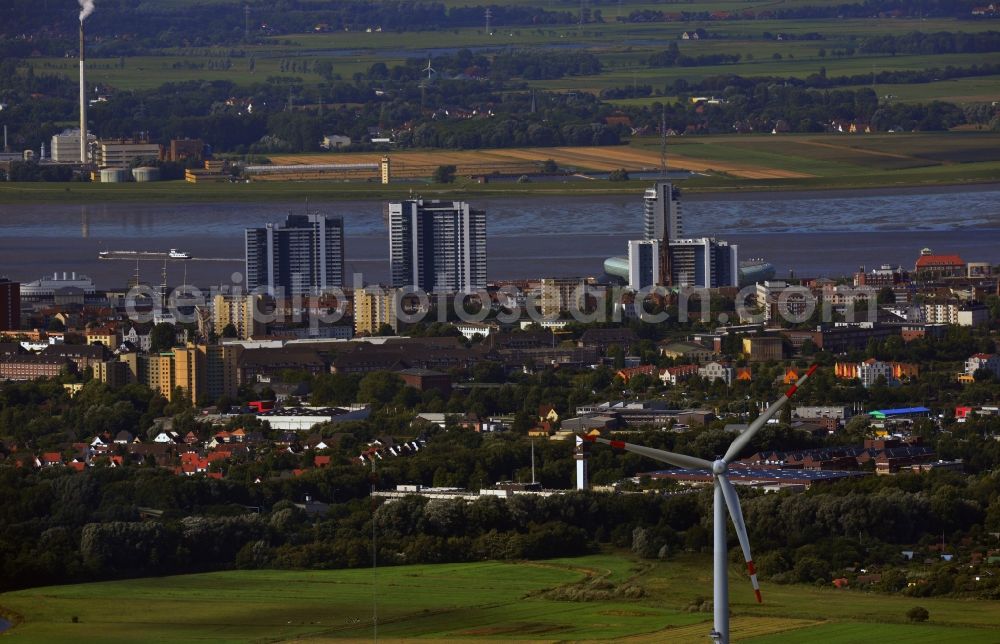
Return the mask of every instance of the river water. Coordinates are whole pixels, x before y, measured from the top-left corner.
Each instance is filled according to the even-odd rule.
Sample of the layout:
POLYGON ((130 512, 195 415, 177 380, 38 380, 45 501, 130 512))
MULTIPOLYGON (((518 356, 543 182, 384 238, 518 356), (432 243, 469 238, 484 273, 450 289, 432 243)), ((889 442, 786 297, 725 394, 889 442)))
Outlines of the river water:
MULTIPOLYGON (((755 193, 684 196, 683 206, 684 236, 715 236, 739 244, 741 258, 762 257, 775 264, 779 275, 817 276, 849 274, 859 267, 890 263, 911 267, 923 246, 937 253, 960 254, 964 260, 1000 263, 1000 184, 976 187, 800 193, 755 193)), ((304 203, 189 203, 185 204, 143 203, 0 205, 0 274, 25 282, 56 271, 86 273, 102 288, 121 288, 137 269, 134 261, 99 261, 99 250, 184 250, 195 256, 229 261, 168 262, 168 284, 180 284, 186 266, 187 282, 205 286, 228 281, 232 272, 243 270, 243 228, 281 220, 287 212, 303 212, 304 203)), ((635 196, 502 198, 473 200, 473 206, 487 210, 490 279, 601 275, 603 258, 624 254, 627 240, 641 237, 643 183, 636 182, 635 196)), ((388 279, 388 240, 380 201, 318 202, 312 200, 310 210, 345 216, 347 273, 361 272, 367 282, 388 279)), ((141 280, 159 283, 163 262, 140 261, 141 280)))

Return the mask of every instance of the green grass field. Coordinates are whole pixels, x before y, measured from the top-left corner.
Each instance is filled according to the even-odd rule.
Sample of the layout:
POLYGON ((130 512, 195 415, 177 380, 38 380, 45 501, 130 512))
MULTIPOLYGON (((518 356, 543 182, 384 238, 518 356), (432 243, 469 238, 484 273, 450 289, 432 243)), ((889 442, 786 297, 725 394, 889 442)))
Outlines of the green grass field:
MULTIPOLYGON (((623 552, 541 562, 422 565, 379 569, 376 577, 379 636, 388 640, 419 639, 438 640, 704 642, 712 616, 684 610, 696 596, 711 596, 710 561, 707 556, 687 556, 669 563, 639 563, 623 552), (563 601, 547 596, 546 590, 583 585, 608 588, 639 585, 647 594, 637 600, 563 601)), ((239 571, 40 588, 0 595, 0 611, 18 622, 9 635, 12 642, 125 642, 140 641, 175 642, 316 641, 372 637, 373 581, 372 570, 331 571, 239 571)), ((748 582, 734 572, 730 579, 734 640, 766 644, 809 642, 854 643, 878 641, 976 644, 997 641, 1000 615, 996 602, 908 598, 803 586, 764 585, 765 605, 755 604, 748 582), (909 625, 904 618, 906 610, 919 603, 932 615, 927 625, 909 625)))
MULTIPOLYGON (((646 82, 657 87, 680 78, 691 81, 718 74, 765 75, 804 77, 826 68, 828 75, 866 74, 872 71, 925 69, 929 67, 966 66, 998 58, 994 55, 918 55, 833 57, 834 50, 857 46, 866 36, 915 31, 983 31, 996 27, 989 21, 887 19, 855 20, 774 20, 644 23, 619 23, 615 19, 619 6, 603 6, 604 23, 581 25, 552 25, 499 28, 490 36, 481 28, 395 33, 358 31, 326 33, 282 34, 258 44, 233 48, 243 55, 231 57, 229 48, 165 48, 153 56, 90 59, 89 78, 122 89, 151 89, 163 83, 187 80, 226 80, 245 85, 272 77, 297 78, 312 86, 324 81, 317 73, 281 69, 281 62, 331 60, 335 72, 348 80, 356 73, 364 74, 375 61, 394 66, 409 57, 425 57, 429 49, 466 47, 496 50, 507 48, 575 47, 598 54, 605 68, 601 75, 534 82, 535 87, 591 91, 646 82), (651 69, 644 63, 650 54, 665 48, 675 41, 686 55, 741 54, 742 60, 734 65, 651 69), (775 40, 762 38, 765 32, 797 35, 820 32, 825 40, 775 40), (699 41, 679 40, 681 32, 704 28, 716 37, 699 41), (248 66, 251 56, 256 64, 252 74, 248 66)), ((723 0, 666 6, 641 0, 620 5, 622 16, 638 9, 694 11, 762 9, 775 4, 723 0)), ((64 58, 30 58, 36 72, 76 77, 76 61, 64 58)), ((904 101, 951 97, 946 88, 930 83, 915 91, 893 87, 888 92, 904 101)), ((987 80, 958 80, 969 85, 961 90, 959 102, 974 102, 992 95, 987 80)), ((576 12, 576 2, 517 0, 552 10, 576 12)), ((799 5, 807 0, 784 0, 782 7, 799 5)))

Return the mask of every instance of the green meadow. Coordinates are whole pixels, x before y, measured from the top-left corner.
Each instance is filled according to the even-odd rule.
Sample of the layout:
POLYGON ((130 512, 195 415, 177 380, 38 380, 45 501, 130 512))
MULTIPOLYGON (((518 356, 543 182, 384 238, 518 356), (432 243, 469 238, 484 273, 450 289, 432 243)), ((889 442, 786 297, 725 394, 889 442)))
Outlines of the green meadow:
MULTIPOLYGON (((311 641, 368 639, 373 636, 373 614, 378 614, 378 636, 387 640, 597 641, 704 642, 712 619, 708 612, 687 612, 691 602, 711 595, 711 565, 708 556, 686 555, 673 562, 638 562, 626 553, 607 553, 585 557, 534 562, 448 564, 337 571, 236 571, 37 588, 0 595, 0 612, 16 622, 9 635, 12 642, 180 642, 311 641)), ((949 599, 918 599, 828 588, 764 584, 765 604, 755 604, 749 584, 734 568, 730 578, 733 640, 766 644, 805 642, 997 642, 1000 614, 996 602, 949 599), (929 623, 914 625, 906 623, 905 611, 918 604, 930 611, 929 623)))
MULTIPOLYGON (((591 91, 640 83, 661 89, 666 82, 682 78, 691 81, 718 74, 765 75, 804 77, 826 68, 828 75, 865 74, 875 71, 925 69, 930 67, 965 66, 999 60, 996 54, 906 55, 872 55, 834 56, 835 52, 855 48, 868 36, 923 31, 977 32, 997 28, 991 21, 963 21, 952 19, 737 20, 733 21, 625 23, 614 20, 635 10, 715 11, 771 8, 773 4, 720 1, 671 5, 640 2, 601 6, 604 23, 500 27, 488 35, 483 27, 396 33, 364 30, 279 35, 255 44, 232 47, 177 47, 158 50, 155 55, 124 58, 94 58, 89 61, 90 78, 123 90, 155 88, 163 83, 190 80, 225 80, 244 85, 274 77, 288 80, 297 77, 310 86, 325 82, 318 74, 282 67, 282 62, 331 60, 334 72, 349 81, 355 73, 365 74, 371 65, 379 61, 391 67, 410 57, 422 57, 439 47, 499 50, 510 48, 572 48, 597 54, 605 68, 600 75, 533 82, 538 88, 591 91), (645 59, 674 41, 686 55, 739 54, 742 59, 737 64, 659 69, 649 68, 645 59), (713 36, 705 40, 679 40, 682 32, 705 28, 713 36), (819 33, 824 40, 809 40, 764 38, 779 33, 795 37, 819 33)), ((75 59, 38 57, 27 60, 37 72, 75 77, 77 70, 75 59)), ((961 91, 959 102, 973 102, 990 97, 988 81, 972 79, 969 89, 961 91)), ((945 87, 931 87, 921 92, 890 91, 904 101, 949 97, 945 87)), ((516 0, 517 3, 576 13, 578 3, 516 0)), ((791 0, 781 3, 785 7, 816 3, 791 0)), ((467 0, 449 0, 450 4, 467 5, 467 0)))

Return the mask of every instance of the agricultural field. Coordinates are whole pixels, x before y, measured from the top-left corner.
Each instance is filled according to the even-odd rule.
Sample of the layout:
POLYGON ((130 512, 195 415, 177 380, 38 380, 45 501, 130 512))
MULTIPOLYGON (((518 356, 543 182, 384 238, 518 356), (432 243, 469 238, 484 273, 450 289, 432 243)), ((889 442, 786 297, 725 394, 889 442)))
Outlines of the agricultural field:
MULTIPOLYGON (((690 555, 673 562, 638 562, 629 555, 610 553, 579 558, 517 563, 495 562, 409 566, 367 570, 311 571, 239 571, 40 588, 0 595, 0 611, 17 623, 9 635, 12 642, 77 641, 81 642, 182 641, 238 642, 252 640, 312 642, 367 639, 372 636, 372 615, 377 609, 379 637, 389 641, 417 639, 468 641, 539 641, 572 640, 691 643, 705 641, 711 614, 685 610, 693 601, 710 595, 710 558, 690 555), (610 593, 610 600, 596 594, 584 601, 583 591, 610 593), (637 588, 643 589, 638 599, 624 599, 637 588)), ((749 583, 734 571, 731 578, 732 633, 734 641, 770 644, 816 641, 843 643, 883 641, 994 643, 1000 615, 993 602, 894 597, 806 586, 764 586, 765 605, 753 603, 749 583), (904 612, 918 603, 930 611, 928 624, 907 625, 904 612)))
MULTIPOLYGON (((300 181, 255 181, 251 183, 192 184, 181 181, 111 184, 0 183, 0 203, 39 202, 173 201, 178 202, 286 200, 306 197, 319 200, 396 199, 408 196, 417 186, 424 197, 452 199, 506 196, 634 194, 638 181, 615 182, 577 177, 533 177, 530 183, 501 182, 479 183, 467 177, 500 171, 513 174, 539 173, 542 163, 549 159, 581 173, 599 173, 620 168, 633 172, 659 169, 660 141, 654 137, 634 139, 629 146, 564 148, 522 148, 479 150, 408 150, 388 153, 396 182, 384 186, 375 181, 304 180, 300 181), (457 181, 452 184, 431 184, 427 179, 439 165, 457 165, 457 181)), ((667 150, 668 169, 696 172, 683 182, 686 192, 722 192, 736 190, 797 190, 863 188, 904 188, 914 186, 1000 182, 1000 133, 953 132, 941 133, 842 135, 743 135, 670 137, 667 150)), ((273 164, 350 163, 378 163, 383 153, 329 153, 270 155, 273 164)))
MULTIPOLYGON (((880 84, 876 86, 878 94, 884 100, 903 103, 916 103, 934 101, 946 101, 962 105, 1000 101, 1000 76, 985 76, 981 77, 953 79, 919 84, 880 84)), ((844 89, 859 89, 847 85, 844 89)))
MULTIPOLYGON (((585 147, 519 148, 459 151, 438 150, 393 152, 388 155, 392 163, 393 176, 406 177, 428 177, 438 165, 456 165, 458 175, 490 174, 495 170, 505 174, 537 173, 542 163, 550 159, 563 168, 581 171, 606 172, 622 168, 633 172, 658 170, 660 163, 659 149, 628 146, 585 147)), ((811 175, 784 168, 772 168, 725 161, 690 158, 683 155, 670 154, 670 168, 697 172, 721 172, 743 178, 805 178, 811 175)), ((274 164, 356 163, 378 163, 383 153, 327 153, 319 154, 274 155, 269 157, 274 164)))
MULTIPOLYGON (((984 62, 982 54, 919 55, 898 55, 894 57, 870 56, 856 56, 840 58, 821 58, 814 54, 809 57, 799 57, 777 61, 765 56, 726 65, 660 68, 650 68, 636 64, 607 68, 597 75, 570 77, 549 81, 531 81, 532 85, 551 89, 599 91, 606 88, 648 84, 661 90, 665 83, 683 79, 690 82, 713 76, 725 74, 749 77, 768 76, 785 76, 803 78, 819 72, 821 68, 825 68, 828 76, 857 75, 870 74, 874 71, 915 71, 950 65, 958 67, 966 67, 984 62)), ((811 49, 816 50, 815 44, 811 44, 811 49)))
MULTIPOLYGON (((668 169, 747 179, 806 179, 818 177, 846 177, 948 166, 960 164, 971 170, 981 164, 1000 162, 1000 134, 971 132, 967 133, 801 135, 742 135, 670 138, 667 147, 668 169)), ((563 168, 587 172, 604 172, 622 168, 631 172, 656 171, 660 164, 660 142, 656 137, 635 139, 629 146, 529 148, 448 151, 444 150, 408 150, 387 153, 392 163, 393 175, 401 177, 429 176, 438 165, 455 164, 459 175, 488 174, 494 170, 509 174, 537 172, 542 162, 551 159, 563 168)), ((352 163, 378 163, 383 153, 332 153, 270 156, 274 164, 352 163)))
MULTIPOLYGON (((298 79, 310 86, 325 82, 319 74, 282 68, 282 61, 312 62, 319 59, 332 61, 334 73, 349 81, 355 73, 365 74, 376 61, 391 67, 409 58, 421 58, 458 48, 495 51, 510 48, 549 48, 588 51, 599 56, 604 68, 600 75, 532 82, 533 86, 548 89, 593 91, 642 83, 660 90, 665 83, 682 78, 691 81, 720 74, 769 75, 805 77, 825 67, 828 75, 863 74, 875 71, 920 70, 932 67, 961 66, 1000 61, 1000 55, 955 54, 943 55, 875 55, 833 56, 834 50, 854 47, 867 36, 922 31, 984 31, 997 28, 991 21, 961 21, 949 19, 777 20, 646 23, 619 23, 615 16, 643 9, 663 10, 665 5, 642 2, 603 6, 604 24, 501 27, 490 35, 480 28, 395 33, 374 31, 288 34, 267 38, 263 43, 230 49, 170 47, 157 51, 162 55, 120 58, 93 58, 87 62, 91 79, 122 90, 155 88, 163 83, 187 80, 227 80, 240 84, 262 82, 269 78, 298 79), (743 58, 737 64, 651 69, 645 62, 649 55, 662 50, 675 41, 685 55, 738 54, 743 58), (825 40, 765 40, 764 33, 799 35, 821 32, 825 40), (681 33, 700 28, 708 30, 713 37, 702 41, 679 40, 681 33)), ((75 77, 78 69, 73 58, 29 58, 36 72, 75 77)), ((766 5, 724 1, 676 5, 682 11, 760 9, 766 5)), ((579 4, 562 2, 523 2, 550 10, 576 12, 579 4)), ((963 94, 969 102, 989 95, 988 85, 978 84, 963 94)), ((782 6, 800 5, 800 0, 791 0, 782 6)), ((919 94, 900 100, 922 100, 919 94)), ((906 92, 892 91, 895 96, 906 97, 906 92)))

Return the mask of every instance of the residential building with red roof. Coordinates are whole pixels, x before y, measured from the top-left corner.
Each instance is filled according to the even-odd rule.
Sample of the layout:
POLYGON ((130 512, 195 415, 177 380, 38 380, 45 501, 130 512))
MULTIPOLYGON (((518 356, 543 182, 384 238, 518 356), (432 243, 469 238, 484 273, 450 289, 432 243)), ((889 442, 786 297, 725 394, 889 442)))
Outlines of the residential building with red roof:
POLYGON ((914 271, 919 274, 936 276, 937 277, 948 277, 952 276, 957 277, 964 276, 966 269, 966 262, 957 255, 942 255, 932 254, 930 249, 924 248, 916 261, 914 271))
POLYGON ((652 377, 658 377, 659 371, 655 365, 640 365, 640 366, 621 369, 616 373, 616 377, 621 378, 626 385, 634 376, 642 374, 652 377))
POLYGON ((660 380, 665 384, 677 385, 681 381, 698 375, 699 366, 694 364, 680 365, 666 368, 660 371, 660 380))
POLYGON ((42 466, 51 466, 62 465, 63 461, 62 456, 59 452, 47 452, 42 454, 41 458, 41 462, 42 466))

